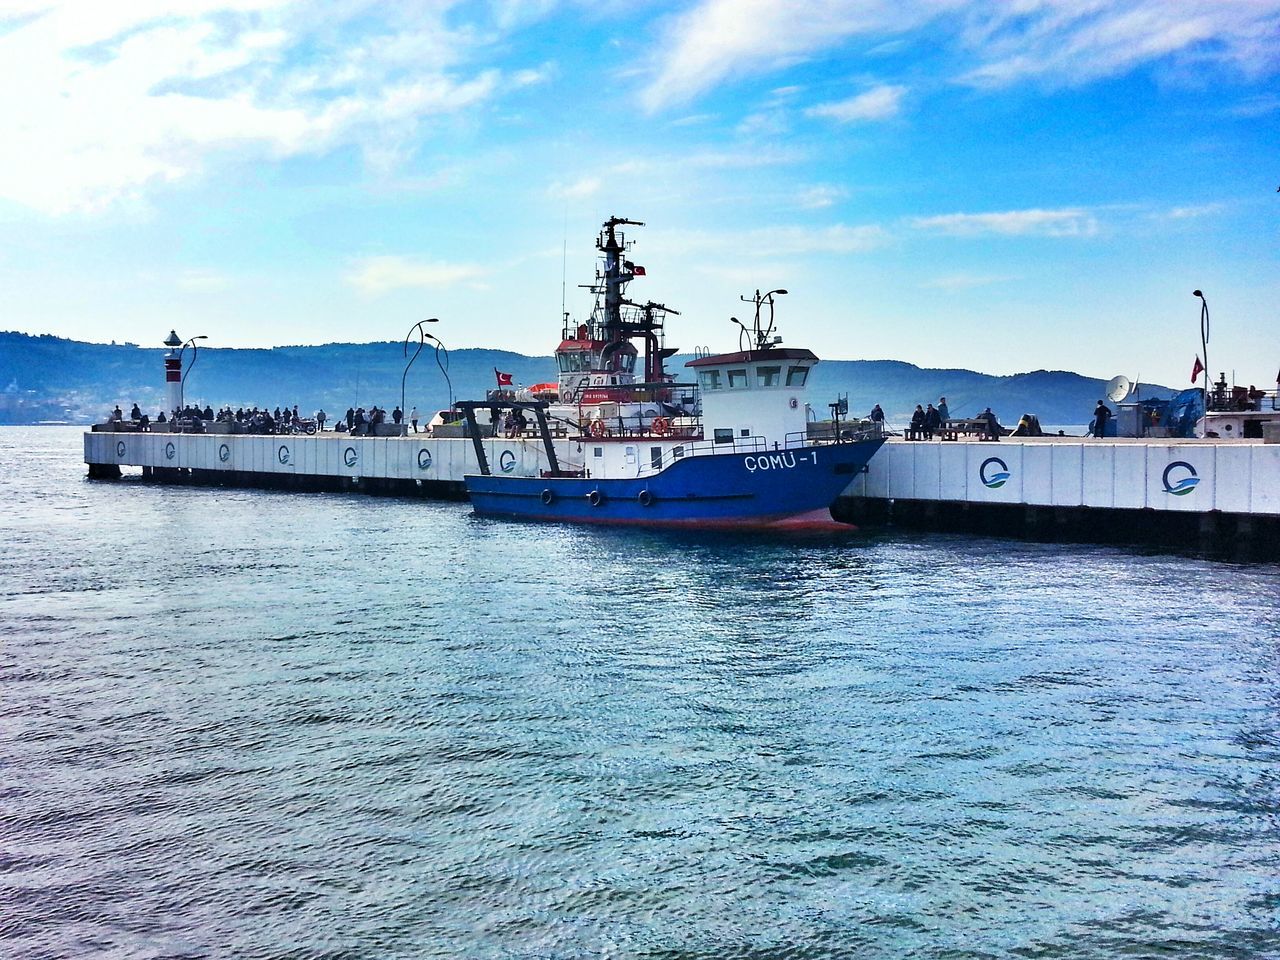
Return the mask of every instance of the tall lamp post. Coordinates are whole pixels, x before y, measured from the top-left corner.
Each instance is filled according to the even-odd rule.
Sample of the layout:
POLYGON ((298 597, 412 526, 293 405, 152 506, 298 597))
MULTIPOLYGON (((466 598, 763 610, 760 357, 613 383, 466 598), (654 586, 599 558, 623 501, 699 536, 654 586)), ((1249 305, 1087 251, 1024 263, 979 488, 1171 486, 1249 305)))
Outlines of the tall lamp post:
POLYGON ((427 339, 430 338, 439 344, 439 340, 425 331, 425 324, 439 322, 438 318, 428 318, 417 322, 412 326, 406 335, 404 342, 404 356, 408 355, 407 351, 410 338, 416 333, 419 335, 419 343, 413 355, 408 361, 403 371, 400 409, 404 420, 408 421, 408 416, 405 410, 405 386, 408 372, 423 348, 427 339))
POLYGON ((1204 367, 1204 388, 1206 409, 1208 405, 1209 389, 1209 367, 1207 353, 1207 341, 1209 337, 1209 316, 1206 299, 1200 289, 1193 291, 1193 295, 1201 300, 1202 308, 1200 322, 1202 341, 1202 352, 1204 367))
MULTIPOLYGON (((181 361, 187 347, 190 346, 193 350, 193 358, 191 366, 193 368, 198 356, 198 349, 196 345, 196 341, 209 339, 204 335, 199 335, 188 339, 183 345, 179 354, 179 365, 181 368, 181 361)), ((190 372, 190 368, 184 371, 180 382, 179 395, 179 409, 185 408, 185 381, 190 372)))

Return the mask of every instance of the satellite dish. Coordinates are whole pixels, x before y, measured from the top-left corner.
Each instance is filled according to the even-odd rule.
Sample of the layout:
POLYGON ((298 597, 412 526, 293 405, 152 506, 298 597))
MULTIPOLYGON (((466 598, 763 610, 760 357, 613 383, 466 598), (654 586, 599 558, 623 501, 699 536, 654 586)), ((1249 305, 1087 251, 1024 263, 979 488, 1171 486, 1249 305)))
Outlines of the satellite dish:
POLYGON ((1119 403, 1125 399, 1130 393, 1133 385, 1129 379, 1122 375, 1117 375, 1108 382, 1105 388, 1105 395, 1114 403, 1119 403))

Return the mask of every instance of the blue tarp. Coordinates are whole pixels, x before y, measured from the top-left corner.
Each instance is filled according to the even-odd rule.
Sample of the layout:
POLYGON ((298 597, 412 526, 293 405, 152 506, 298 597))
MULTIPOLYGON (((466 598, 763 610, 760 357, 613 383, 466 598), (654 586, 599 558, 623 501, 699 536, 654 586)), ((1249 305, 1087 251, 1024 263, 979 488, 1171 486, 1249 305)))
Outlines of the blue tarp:
POLYGON ((1167 406, 1161 417, 1171 437, 1194 438, 1196 424, 1204 415, 1204 402, 1203 393, 1198 387, 1179 392, 1167 401, 1167 406))

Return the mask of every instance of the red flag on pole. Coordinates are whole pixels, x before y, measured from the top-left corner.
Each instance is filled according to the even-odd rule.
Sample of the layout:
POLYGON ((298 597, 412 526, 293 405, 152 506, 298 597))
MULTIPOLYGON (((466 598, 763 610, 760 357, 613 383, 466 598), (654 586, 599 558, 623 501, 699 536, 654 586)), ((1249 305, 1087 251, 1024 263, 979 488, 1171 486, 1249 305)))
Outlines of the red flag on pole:
POLYGON ((513 375, 509 373, 505 373, 497 370, 497 368, 494 368, 495 375, 497 379, 497 383, 498 387, 513 386, 513 375))
POLYGON ((1196 383, 1201 374, 1205 369, 1198 355, 1197 354, 1195 361, 1191 377, 1191 383, 1196 383))

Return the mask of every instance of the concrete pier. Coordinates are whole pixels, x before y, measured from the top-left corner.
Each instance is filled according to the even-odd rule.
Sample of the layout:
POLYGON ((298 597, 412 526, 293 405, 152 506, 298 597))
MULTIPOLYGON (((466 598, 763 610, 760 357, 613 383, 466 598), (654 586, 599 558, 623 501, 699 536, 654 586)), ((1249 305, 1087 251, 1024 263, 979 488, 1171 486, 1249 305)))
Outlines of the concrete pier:
POLYGON ((1142 544, 1191 549, 1249 559, 1280 557, 1280 445, 1251 441, 1089 439, 1053 437, 1006 439, 999 442, 890 440, 832 508, 837 518, 862 525, 889 523, 908 528, 1021 537, 1030 539, 1142 544))
MULTIPOLYGON (((892 525, 905 528, 1059 541, 1141 544, 1203 552, 1245 560, 1280 559, 1280 444, 1246 441, 1088 439, 1055 437, 977 441, 887 442, 831 508, 835 518, 862 526, 892 525)), ((100 428, 83 437, 90 478, 118 479, 122 467, 140 467, 144 479, 173 483, 464 499, 463 476, 480 471, 471 439, 462 437, 357 437, 333 433, 314 436, 116 432, 100 428)), ((493 472, 534 475, 548 467, 545 450, 538 439, 485 438, 481 441, 493 472)), ((582 464, 593 453, 576 440, 561 437, 553 442, 561 464, 582 464)))
MULTIPOLYGON (((451 499, 465 499, 463 476, 480 471, 470 438, 432 438, 420 433, 401 437, 360 437, 339 433, 312 435, 270 435, 119 432, 99 429, 84 435, 84 454, 91 478, 120 478, 123 465, 141 468, 143 478, 154 481, 299 490, 366 492, 379 495, 411 495, 451 499)), ((549 466, 540 440, 487 438, 482 441, 492 470, 519 475, 535 475, 549 466)), ((565 439, 556 442, 557 454, 563 463, 581 462, 583 454, 575 442, 565 439)))

